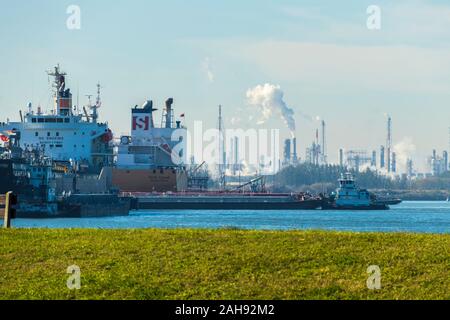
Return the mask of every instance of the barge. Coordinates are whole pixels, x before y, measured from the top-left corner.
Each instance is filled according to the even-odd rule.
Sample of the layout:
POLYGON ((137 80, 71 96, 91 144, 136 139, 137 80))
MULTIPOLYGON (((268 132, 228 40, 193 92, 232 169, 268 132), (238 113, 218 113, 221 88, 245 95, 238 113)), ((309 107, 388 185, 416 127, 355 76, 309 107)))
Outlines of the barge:
POLYGON ((322 200, 318 197, 314 197, 304 194, 268 194, 246 193, 210 193, 207 192, 203 193, 143 194, 133 194, 132 208, 136 210, 168 209, 171 210, 314 210, 320 208, 322 204, 322 200))

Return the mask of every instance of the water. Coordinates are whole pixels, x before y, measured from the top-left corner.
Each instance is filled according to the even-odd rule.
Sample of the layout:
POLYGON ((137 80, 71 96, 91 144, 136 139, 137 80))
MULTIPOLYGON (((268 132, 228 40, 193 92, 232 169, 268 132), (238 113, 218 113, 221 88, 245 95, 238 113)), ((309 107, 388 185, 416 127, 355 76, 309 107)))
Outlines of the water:
POLYGON ((86 218, 80 219, 18 219, 13 221, 13 227, 20 228, 95 228, 110 229, 143 228, 215 228, 234 227, 244 229, 284 230, 299 229, 311 229, 366 232, 404 232, 427 233, 450 233, 450 203, 444 202, 406 202, 394 207, 388 211, 323 211, 319 210, 311 211, 216 211, 180 210, 154 211, 150 210, 133 212, 127 217, 86 218))

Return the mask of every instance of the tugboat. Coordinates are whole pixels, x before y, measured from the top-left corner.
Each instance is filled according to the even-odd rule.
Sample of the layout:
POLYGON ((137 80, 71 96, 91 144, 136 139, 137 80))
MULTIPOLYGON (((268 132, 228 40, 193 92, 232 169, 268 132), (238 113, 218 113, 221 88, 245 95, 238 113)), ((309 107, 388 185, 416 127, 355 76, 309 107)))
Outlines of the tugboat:
POLYGON ((388 210, 389 208, 388 203, 381 201, 377 201, 376 196, 372 194, 367 190, 358 188, 351 173, 342 174, 339 180, 339 188, 328 197, 323 199, 322 208, 324 210, 388 210))

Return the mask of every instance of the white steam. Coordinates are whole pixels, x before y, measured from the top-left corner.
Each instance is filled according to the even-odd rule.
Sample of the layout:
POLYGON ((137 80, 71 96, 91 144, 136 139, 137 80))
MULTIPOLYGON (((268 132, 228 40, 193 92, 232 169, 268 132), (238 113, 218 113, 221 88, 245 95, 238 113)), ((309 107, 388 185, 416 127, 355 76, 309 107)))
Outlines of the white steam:
POLYGON ((406 137, 394 146, 393 150, 396 154, 396 159, 397 165, 400 169, 404 171, 406 168, 406 164, 408 159, 409 159, 413 156, 416 151, 416 147, 413 143, 412 139, 407 137, 406 137))
POLYGON ((262 118, 258 122, 258 124, 263 124, 275 114, 279 114, 286 124, 293 137, 295 136, 296 126, 293 109, 289 108, 283 99, 284 94, 279 85, 274 85, 266 83, 266 84, 257 86, 248 90, 246 96, 249 104, 258 108, 262 114, 262 118))

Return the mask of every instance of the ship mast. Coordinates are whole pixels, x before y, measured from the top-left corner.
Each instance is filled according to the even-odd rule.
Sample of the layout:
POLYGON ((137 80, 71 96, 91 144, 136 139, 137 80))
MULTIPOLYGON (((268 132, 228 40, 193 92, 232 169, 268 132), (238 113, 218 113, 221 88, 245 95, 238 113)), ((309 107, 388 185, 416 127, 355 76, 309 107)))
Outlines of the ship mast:
POLYGON ((97 96, 95 105, 91 106, 92 110, 93 110, 92 115, 93 122, 96 123, 98 118, 98 114, 97 109, 100 108, 101 104, 101 87, 100 83, 97 83, 97 96))
POLYGON ((53 71, 47 71, 48 76, 52 76, 54 79, 52 85, 54 91, 53 95, 55 103, 55 111, 56 115, 64 115, 66 116, 70 114, 72 106, 72 94, 70 93, 70 89, 65 89, 66 83, 66 73, 61 71, 59 65, 55 66, 53 71))

